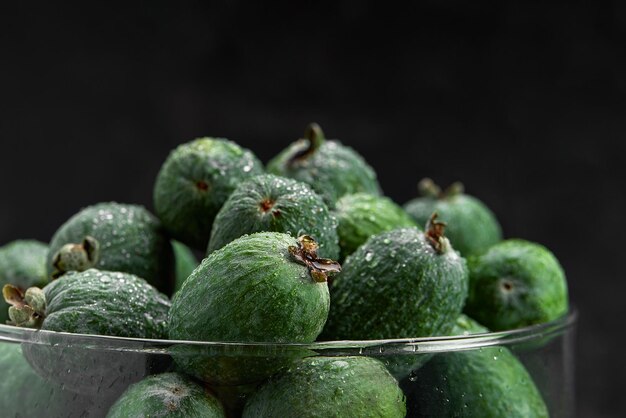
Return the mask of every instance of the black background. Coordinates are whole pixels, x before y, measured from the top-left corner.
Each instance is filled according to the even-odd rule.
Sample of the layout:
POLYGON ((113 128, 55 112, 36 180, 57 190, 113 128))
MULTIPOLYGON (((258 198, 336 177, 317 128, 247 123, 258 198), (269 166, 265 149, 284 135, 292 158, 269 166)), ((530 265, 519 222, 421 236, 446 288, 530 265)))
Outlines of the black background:
POLYGON ((429 1, 403 7, 355 0, 330 2, 272 2, 272 7, 235 1, 169 4, 161 1, 126 4, 119 9, 106 2, 73 7, 41 2, 0 7, 0 245, 18 238, 49 239, 57 227, 80 208, 107 199, 151 205, 152 184, 160 165, 174 145, 205 135, 227 137, 252 150, 265 162, 301 134, 309 121, 318 121, 328 134, 357 149, 375 167, 385 193, 401 204, 415 196, 417 180, 428 175, 444 185, 462 179, 468 192, 484 200, 497 214, 508 237, 520 237, 546 244, 560 259, 568 275, 571 299, 580 312, 577 352, 577 392, 580 417, 615 417, 625 415, 623 387, 626 376, 626 359, 620 346, 626 297, 623 217, 626 197, 622 175, 626 174, 626 2, 543 2, 429 1))

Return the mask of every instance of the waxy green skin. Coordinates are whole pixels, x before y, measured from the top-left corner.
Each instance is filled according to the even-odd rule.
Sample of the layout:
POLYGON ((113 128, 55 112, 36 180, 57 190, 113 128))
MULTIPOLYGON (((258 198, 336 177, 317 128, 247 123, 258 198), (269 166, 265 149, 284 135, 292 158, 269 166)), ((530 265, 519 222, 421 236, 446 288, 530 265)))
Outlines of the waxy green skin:
POLYGON ((196 249, 204 251, 207 247, 214 218, 228 197, 243 180, 263 173, 262 164, 253 153, 226 139, 220 138, 200 138, 179 146, 171 152, 158 173, 154 188, 154 204, 156 213, 169 233, 176 239, 196 249))
POLYGON ((556 319, 566 314, 568 310, 568 293, 565 275, 556 257, 545 246, 519 239, 510 239, 494 245, 484 255, 468 258, 470 273, 470 287, 465 312, 494 331, 506 330, 546 322, 556 319))
POLYGON ((186 418, 226 418, 225 412, 219 400, 200 385, 187 377, 178 373, 165 373, 148 377, 132 386, 116 401, 107 414, 107 418, 151 417, 186 418))
POLYGON ((269 162, 267 168, 268 172, 286 177, 290 177, 308 184, 320 195, 331 209, 335 207, 335 203, 342 195, 362 192, 379 195, 380 189, 375 172, 357 152, 335 140, 325 140, 313 154, 302 160, 291 164, 289 162, 293 156, 299 152, 308 148, 309 140, 301 140, 292 144, 269 162))
POLYGON ((344 195, 336 202, 335 213, 338 223, 337 232, 339 236, 339 242, 341 249, 341 258, 344 259, 355 251, 359 246, 363 244, 372 236, 383 232, 406 227, 417 227, 416 223, 403 209, 388 198, 364 193, 344 195))
MULTIPOLYGON (((209 255, 184 283, 173 299, 170 315, 169 337, 176 340, 300 343, 312 342, 318 336, 327 318, 330 301, 326 282, 317 283, 312 278, 308 267, 296 261, 289 252, 289 246, 298 247, 298 240, 286 234, 271 232, 264 232, 241 237, 209 255)), ((182 370, 205 381, 217 384, 238 384, 258 381, 282 367, 287 359, 276 359, 277 365, 262 358, 245 360, 241 355, 230 357, 216 355, 222 351, 189 347, 173 357, 182 370)))
POLYGON ((261 175, 246 181, 237 188, 226 202, 218 214, 214 222, 208 249, 209 254, 244 234, 266 231, 287 233, 295 237, 305 234, 313 237, 319 246, 318 254, 325 258, 338 259, 339 249, 336 221, 319 195, 314 192, 307 184, 295 180, 273 175, 261 175))
POLYGON ((51 241, 47 258, 47 267, 49 276, 54 273, 53 259, 58 250, 65 244, 82 242, 87 235, 99 241, 100 251, 99 261, 92 267, 103 270, 126 272, 143 278, 162 291, 169 294, 173 290, 172 251, 169 241, 165 236, 159 220, 142 206, 109 202, 86 207, 65 222, 56 232, 51 241))
MULTIPOLYGON (((417 371, 411 385, 417 385, 415 391, 417 395, 415 417, 470 417, 493 418, 509 417, 514 418, 543 418, 549 416, 547 408, 531 377, 522 364, 507 348, 494 346, 462 351, 437 354, 425 365, 417 371)), ((462 314, 452 331, 452 335, 464 335, 474 333, 484 333, 490 331, 462 314)))
POLYGON ((199 264, 198 260, 191 249, 184 244, 174 240, 172 240, 172 246, 174 254, 175 266, 175 291, 177 291, 181 288, 183 283, 187 278, 199 264))
MULTIPOLYGON (((12 284, 18 287, 24 291, 28 288, 34 286, 43 286, 47 283, 46 258, 48 251, 47 245, 38 241, 32 240, 17 240, 0 247, 0 288, 6 284, 12 284)), ((0 298, 0 323, 4 324, 8 319, 7 311, 9 306, 4 300, 0 298)))
POLYGON ((296 365, 272 378, 259 389, 247 402, 243 414, 243 418, 264 417, 305 418, 303 417, 359 417, 404 418, 406 413, 406 403, 404 395, 397 382, 380 361, 367 357, 310 357, 302 360, 296 365))
POLYGON ((467 294, 468 273, 465 260, 449 246, 442 254, 436 251, 417 228, 404 228, 382 233, 372 237, 347 258, 341 271, 334 280, 331 289, 332 305, 323 335, 324 339, 342 340, 347 339, 356 340, 423 337, 448 334, 461 311, 467 294))
POLYGON ((470 255, 483 253, 488 248, 502 239, 501 228, 495 216, 481 201, 467 194, 457 194, 439 199, 432 197, 420 197, 407 202, 404 206, 404 210, 420 225, 425 225, 432 213, 437 212, 439 219, 447 224, 446 235, 456 250, 466 257, 470 255))

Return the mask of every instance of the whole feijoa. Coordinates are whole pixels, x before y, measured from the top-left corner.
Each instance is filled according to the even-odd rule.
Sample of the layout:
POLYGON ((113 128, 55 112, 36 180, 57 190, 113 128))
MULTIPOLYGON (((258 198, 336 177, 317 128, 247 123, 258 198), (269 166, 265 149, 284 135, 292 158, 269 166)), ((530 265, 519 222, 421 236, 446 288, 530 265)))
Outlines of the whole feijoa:
MULTIPOLYGON (((47 245, 38 241, 32 240, 17 240, 0 247, 0 287, 6 284, 11 284, 23 290, 33 286, 42 286, 47 283, 46 258, 48 251, 47 245)), ((7 310, 9 306, 2 300, 0 300, 0 324, 4 324, 8 318, 7 310)))
POLYGON ((268 172, 298 180, 307 183, 319 194, 323 197, 327 205, 332 208, 340 197, 346 194, 362 192, 373 194, 380 194, 380 189, 375 172, 357 152, 335 140, 326 140, 320 127, 316 124, 310 124, 305 133, 305 138, 293 143, 269 162, 267 168, 268 172))
POLYGON ((139 276, 162 291, 169 294, 173 288, 172 249, 159 220, 142 206, 112 202, 96 204, 83 209, 73 216, 58 229, 50 242, 47 260, 48 273, 56 278, 68 271, 82 271, 92 268, 103 270, 124 272, 139 276))
POLYGON ((176 239, 196 249, 204 251, 207 247, 214 218, 228 197, 242 181, 263 172, 262 164, 252 152, 224 138, 206 138, 197 139, 179 146, 171 152, 158 173, 154 187, 154 205, 156 213, 169 233, 176 239))
POLYGON ((336 219, 332 216, 322 198, 306 184, 295 180, 269 174, 252 178, 239 185, 231 195, 219 212, 214 222, 208 248, 209 254, 244 234, 267 231, 287 233, 295 237, 306 234, 310 236, 318 243, 320 256, 335 259, 339 257, 339 250, 336 219))
POLYGON ((173 240, 171 242, 174 254, 175 266, 175 291, 179 290, 182 284, 199 264, 198 260, 191 249, 187 246, 177 241, 173 240))
POLYGON ((107 418, 150 417, 188 417, 225 418, 226 414, 219 400, 207 390, 200 385, 184 375, 172 372, 149 376, 143 380, 130 386, 115 403, 108 412, 107 418))
POLYGON ((494 331, 506 330, 550 321, 565 315, 568 310, 568 292, 565 274, 556 257, 545 247, 539 244, 519 239, 509 239, 501 242, 491 247, 485 254, 469 258, 470 280, 468 299, 465 308, 466 313, 494 331))
MULTIPOLYGON (((322 329, 327 318, 330 301, 326 280, 329 273, 340 269, 337 263, 317 257, 317 244, 309 237, 304 236, 297 239, 286 234, 273 232, 264 232, 240 237, 210 254, 189 277, 174 297, 169 318, 169 339, 226 342, 308 343, 314 341, 322 329)), ((181 370, 205 381, 219 385, 250 383, 265 378, 284 365, 284 359, 275 358, 276 364, 264 358, 255 360, 244 356, 235 358, 221 357, 213 350, 205 356, 200 352, 194 353, 184 349, 173 356, 181 370)))
POLYGON ((414 220, 399 206, 387 197, 379 196, 363 193, 345 195, 337 201, 334 213, 338 221, 337 234, 338 232, 342 259, 353 253, 358 247, 368 240, 372 236, 383 232, 401 228, 417 226, 414 220))
POLYGON ((418 188, 421 196, 406 203, 403 208, 419 225, 423 225, 433 212, 437 212, 441 221, 447 223, 446 234, 455 249, 459 251, 464 257, 482 253, 489 247, 502 239, 502 233, 501 228, 494 214, 486 205, 476 198, 464 193, 464 186, 460 183, 455 183, 443 191, 430 179, 426 178, 420 182, 418 188))
POLYGON ((334 280, 331 289, 332 305, 323 335, 324 339, 343 340, 358 340, 419 337, 443 335, 448 333, 462 310, 467 293, 468 273, 465 260, 454 250, 443 234, 443 225, 433 217, 427 225, 424 234, 416 228, 403 228, 382 233, 372 237, 344 261, 342 270, 334 280))
MULTIPOLYGON (((496 418, 504 417, 519 418, 547 418, 549 413, 545 403, 531 376, 522 364, 507 348, 494 346, 462 351, 441 353, 436 355, 411 377, 411 392, 416 394, 415 403, 411 408, 415 408, 414 415, 418 417, 473 417, 496 418)), ((452 335, 467 335, 473 333, 482 333, 490 331, 462 314, 452 331, 452 335)))
POLYGON ((293 417, 368 417, 403 418, 406 414, 406 402, 405 397, 397 382, 380 361, 369 357, 353 356, 344 357, 311 357, 303 359, 288 370, 273 377, 258 390, 247 402, 242 415, 245 418, 282 417, 286 418, 293 417))

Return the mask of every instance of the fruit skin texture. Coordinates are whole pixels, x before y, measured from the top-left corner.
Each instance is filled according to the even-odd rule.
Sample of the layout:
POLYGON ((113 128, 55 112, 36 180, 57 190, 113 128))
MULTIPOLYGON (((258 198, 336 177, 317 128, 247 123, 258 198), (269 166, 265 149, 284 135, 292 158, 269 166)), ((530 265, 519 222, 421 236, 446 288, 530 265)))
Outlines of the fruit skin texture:
MULTIPOLYGON (((47 245, 38 241, 32 240, 17 240, 0 247, 0 288, 6 284, 12 284, 24 290, 33 286, 42 286, 47 283, 46 260, 48 249, 47 245)), ((8 319, 7 311, 9 306, 4 300, 0 298, 0 323, 4 324, 8 319)))
POLYGON ((335 212, 338 222, 337 232, 339 236, 339 242, 341 249, 341 258, 343 259, 352 253, 372 236, 390 230, 406 227, 417 227, 416 223, 402 208, 386 197, 372 195, 364 193, 356 193, 342 196, 336 203, 335 212))
MULTIPOLYGON (((174 297, 169 317, 169 339, 209 341, 266 342, 312 342, 318 336, 327 318, 330 301, 326 282, 318 283, 313 280, 308 267, 296 261, 289 252, 289 246, 298 246, 298 240, 286 234, 271 232, 264 232, 241 237, 209 255, 184 283, 174 297)), ((277 366, 263 358, 250 358, 248 363, 241 357, 220 357, 214 352, 202 354, 202 350, 196 353, 191 346, 174 356, 176 362, 182 370, 202 380, 217 384, 249 383, 266 377, 284 364, 280 359, 277 366)))
POLYGON ((551 321, 565 315, 568 310, 568 293, 565 275, 556 257, 545 246, 519 239, 511 239, 496 244, 481 256, 471 257, 468 261, 470 272, 470 284, 468 297, 465 309, 466 313, 495 331, 511 329, 551 321))
POLYGON ((197 139, 179 146, 170 153, 157 175, 153 194, 155 211, 172 237, 196 249, 204 251, 207 247, 214 218, 221 207, 240 182, 263 172, 262 164, 253 153, 224 138, 207 138, 197 139))
POLYGON ((405 397, 395 380, 378 360, 367 357, 310 357, 302 360, 295 366, 277 376, 273 377, 265 384, 248 400, 242 416, 246 418, 257 417, 364 417, 404 418, 406 413, 405 397))
POLYGON ((311 139, 294 142, 270 161, 267 166, 267 171, 274 174, 292 178, 309 184, 317 193, 321 195, 328 206, 332 209, 339 198, 346 194, 361 192, 379 195, 380 189, 375 172, 355 150, 342 144, 337 140, 311 139), (312 141, 319 141, 318 147, 307 157, 290 163, 294 156, 310 147, 312 141))
POLYGON ((185 245, 172 239, 172 246, 174 254, 175 264, 175 291, 179 290, 182 284, 199 264, 198 260, 192 251, 185 245))
POLYGON ((233 240, 245 234, 266 231, 287 233, 295 237, 305 234, 313 237, 319 246, 319 255, 326 258, 337 259, 339 255, 339 246, 336 228, 337 224, 321 197, 314 192, 307 184, 295 180, 272 175, 262 175, 248 180, 237 187, 219 212, 214 222, 208 249, 208 254, 222 247, 233 240))
POLYGON ((447 224, 446 235, 456 250, 466 257, 470 255, 483 253, 488 248, 502 239, 501 228, 494 214, 479 200, 472 196, 461 193, 440 198, 430 197, 420 197, 407 202, 404 206, 405 211, 420 225, 424 225, 433 212, 437 212, 441 221, 447 224))
POLYGON ((93 267, 101 270, 127 272, 143 278, 163 292, 170 293, 173 287, 172 260, 172 251, 169 241, 164 235, 161 225, 157 218, 141 206, 109 202, 86 207, 66 221, 56 232, 51 240, 47 260, 48 275, 52 275, 54 271, 53 258, 62 246, 69 243, 80 243, 87 236, 93 237, 100 243, 100 253, 99 260, 93 267))
MULTIPOLYGON (((507 348, 495 346, 472 350, 437 354, 425 365, 417 371, 415 380, 417 399, 416 416, 423 417, 441 416, 498 418, 503 417, 537 418, 549 416, 547 408, 539 392, 527 370, 507 348)), ((453 330, 452 335, 466 335, 470 333, 482 333, 490 331, 462 314, 453 330)))
POLYGON ((467 293, 468 274, 465 260, 449 246, 441 253, 437 252, 427 240, 426 236, 416 228, 402 228, 373 236, 345 260, 342 271, 334 280, 331 289, 332 305, 323 335, 323 339, 352 340, 421 337, 447 334, 451 329, 463 306, 467 293))
POLYGON ((147 377, 143 380, 133 385, 116 401, 107 414, 107 418, 150 417, 193 417, 222 418, 226 417, 224 410, 218 399, 189 378, 177 373, 166 373, 147 377))

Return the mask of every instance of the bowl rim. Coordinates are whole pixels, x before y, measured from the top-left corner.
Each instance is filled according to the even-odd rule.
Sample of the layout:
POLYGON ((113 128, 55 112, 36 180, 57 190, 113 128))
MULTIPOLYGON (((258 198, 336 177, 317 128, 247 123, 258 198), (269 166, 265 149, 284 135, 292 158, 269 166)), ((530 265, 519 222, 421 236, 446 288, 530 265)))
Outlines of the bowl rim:
POLYGON ((169 354, 171 350, 181 346, 193 347, 201 349, 232 351, 252 350, 258 355, 259 349, 274 355, 281 352, 305 349, 328 355, 373 355, 407 353, 432 353, 478 349, 483 347, 500 346, 546 341, 563 334, 576 325, 579 312, 575 309, 571 309, 568 313, 552 321, 511 330, 450 336, 364 340, 317 341, 309 343, 245 342, 223 341, 202 341, 155 339, 135 338, 61 332, 24 328, 0 324, 0 342, 36 344, 84 348, 100 350, 128 351, 161 354, 169 354))

